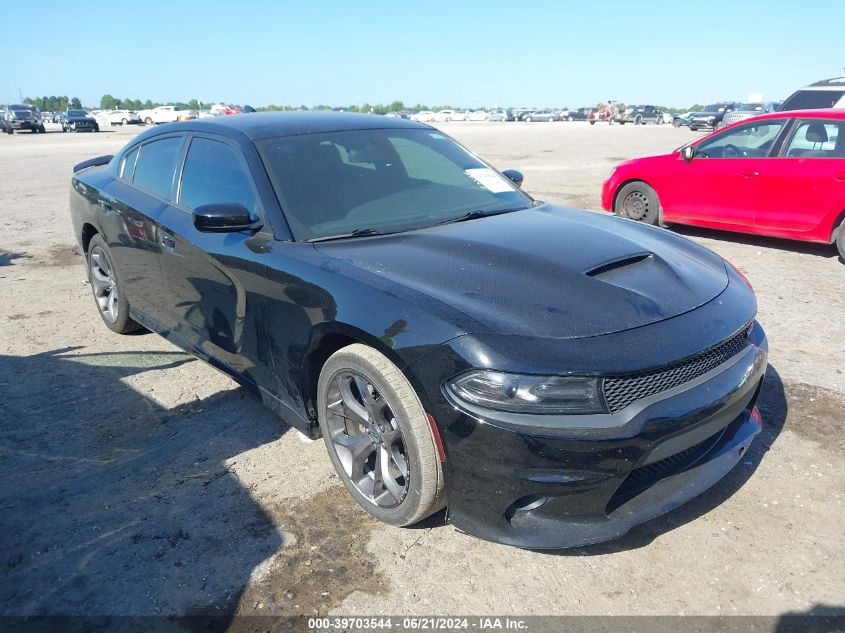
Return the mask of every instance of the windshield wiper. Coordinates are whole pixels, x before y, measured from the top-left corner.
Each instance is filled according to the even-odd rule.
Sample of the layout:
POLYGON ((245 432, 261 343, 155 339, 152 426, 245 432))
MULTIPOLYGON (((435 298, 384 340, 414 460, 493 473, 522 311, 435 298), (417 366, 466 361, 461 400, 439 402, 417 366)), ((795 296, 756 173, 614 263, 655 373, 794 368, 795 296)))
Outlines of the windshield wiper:
POLYGON ((484 217, 517 211, 524 210, 524 207, 519 207, 515 208, 486 210, 476 210, 468 212, 461 216, 455 218, 451 218, 438 222, 439 225, 466 221, 484 217))
POLYGON ((388 234, 383 231, 372 228, 360 228, 348 233, 335 235, 315 237, 307 240, 309 243, 335 240, 347 238, 351 238, 368 236, 383 235, 388 234))

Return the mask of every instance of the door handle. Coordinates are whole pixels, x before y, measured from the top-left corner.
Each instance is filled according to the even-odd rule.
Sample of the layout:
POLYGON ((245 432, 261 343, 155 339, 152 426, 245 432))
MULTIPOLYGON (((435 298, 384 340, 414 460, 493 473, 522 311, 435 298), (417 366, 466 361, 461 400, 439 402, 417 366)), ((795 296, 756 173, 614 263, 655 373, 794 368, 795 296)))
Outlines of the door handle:
POLYGON ((109 212, 113 211, 113 209, 112 205, 104 200, 100 199, 99 199, 97 203, 103 211, 108 213, 109 212))
POLYGON ((167 234, 163 233, 160 238, 160 242, 163 248, 168 252, 173 252, 175 249, 175 241, 173 237, 167 234))
POLYGON ((742 173, 743 178, 751 178, 759 176, 759 172, 757 171, 747 171, 742 173))

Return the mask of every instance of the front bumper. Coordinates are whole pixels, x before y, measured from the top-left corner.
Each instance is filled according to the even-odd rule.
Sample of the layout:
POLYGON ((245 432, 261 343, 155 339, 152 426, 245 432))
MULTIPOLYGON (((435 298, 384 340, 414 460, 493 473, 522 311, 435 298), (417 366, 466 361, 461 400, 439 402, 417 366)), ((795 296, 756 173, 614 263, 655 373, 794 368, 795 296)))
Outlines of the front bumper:
POLYGON ((508 427, 503 422, 473 414, 451 401, 455 418, 443 432, 448 455, 445 467, 450 521, 461 530, 487 540, 528 548, 567 548, 619 538, 637 524, 676 508, 716 483, 734 467, 762 427, 754 407, 766 371, 767 345, 762 328, 756 322, 745 350, 693 381, 633 403, 592 429, 584 425, 586 416, 569 416, 580 428, 533 433, 508 427))
POLYGON ((690 127, 705 128, 715 128, 718 124, 718 120, 714 118, 704 118, 698 119, 694 118, 690 120, 689 125, 690 127))
POLYGON ((38 123, 34 121, 25 119, 12 119, 5 122, 8 126, 15 130, 29 130, 34 127, 38 127, 38 123))

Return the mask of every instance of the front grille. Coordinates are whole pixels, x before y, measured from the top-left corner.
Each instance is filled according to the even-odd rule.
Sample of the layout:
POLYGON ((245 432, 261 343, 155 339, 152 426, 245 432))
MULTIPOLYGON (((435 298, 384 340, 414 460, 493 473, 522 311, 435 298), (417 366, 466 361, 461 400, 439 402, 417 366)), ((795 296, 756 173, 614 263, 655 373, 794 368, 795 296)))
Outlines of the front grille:
POLYGON ((747 346, 751 328, 747 327, 731 338, 709 350, 674 364, 656 370, 634 375, 605 377, 604 382, 604 393, 607 404, 611 412, 616 413, 636 401, 668 390, 699 377, 737 355, 747 346))

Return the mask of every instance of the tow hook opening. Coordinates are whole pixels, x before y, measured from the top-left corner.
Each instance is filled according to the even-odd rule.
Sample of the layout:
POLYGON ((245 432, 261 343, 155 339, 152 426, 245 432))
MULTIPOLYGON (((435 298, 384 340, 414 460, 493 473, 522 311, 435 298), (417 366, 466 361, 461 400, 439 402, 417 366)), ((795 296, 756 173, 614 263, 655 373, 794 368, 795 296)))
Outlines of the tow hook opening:
POLYGON ((512 504, 508 508, 505 513, 505 517, 509 521, 515 516, 519 514, 524 514, 540 507, 546 503, 549 499, 548 497, 537 495, 528 495, 518 499, 512 504))

